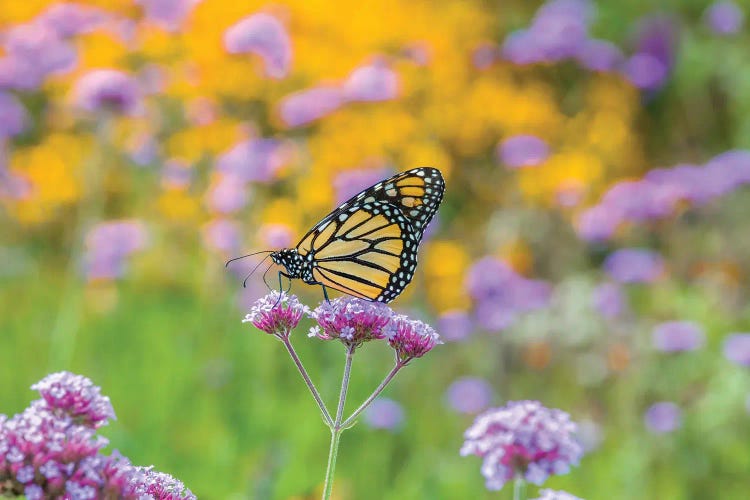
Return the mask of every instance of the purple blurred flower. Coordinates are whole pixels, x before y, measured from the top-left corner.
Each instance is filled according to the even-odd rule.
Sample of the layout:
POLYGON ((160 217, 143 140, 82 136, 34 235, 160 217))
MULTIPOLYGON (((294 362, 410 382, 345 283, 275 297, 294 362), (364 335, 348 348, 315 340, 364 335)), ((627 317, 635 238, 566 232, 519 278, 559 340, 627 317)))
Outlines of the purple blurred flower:
POLYGON ((643 53, 636 53, 625 62, 623 72, 627 79, 635 86, 641 89, 648 90, 655 90, 663 86, 669 74, 669 69, 657 58, 649 54, 643 53))
POLYGON ((504 40, 502 52, 503 57, 517 64, 526 64, 542 62, 553 62, 577 56, 588 38, 588 26, 593 14, 593 6, 588 0, 551 0, 542 5, 536 13, 529 28, 512 33, 504 40))
MULTIPOLYGON (((145 166, 156 162, 159 154, 159 145, 152 134, 145 133, 143 134, 139 134, 132 142, 128 148, 129 159, 137 166, 145 166)), ((162 179, 162 183, 164 183, 164 176, 162 179)))
POLYGON ((15 136, 23 132, 28 127, 28 115, 23 105, 19 102, 17 98, 11 94, 0 90, 0 142, 6 138, 15 136))
POLYGON ((527 279, 517 274, 506 264, 502 261, 493 257, 484 257, 472 265, 467 274, 465 282, 465 287, 468 292, 476 301, 476 317, 479 325, 489 331, 499 331, 511 325, 517 318, 518 314, 540 309, 548 304, 551 293, 551 288, 549 284, 543 281, 527 279))
POLYGON ((583 67, 592 71, 607 72, 613 71, 621 65, 624 59, 622 52, 619 47, 608 41, 595 39, 587 39, 578 48, 576 58, 583 67))
POLYGON ((147 19, 164 28, 171 31, 178 30, 193 8, 200 0, 136 0, 136 3, 142 6, 147 19))
POLYGON ((183 161, 178 159, 169 159, 164 164, 162 168, 162 177, 161 182, 163 187, 170 189, 186 189, 190 186, 193 176, 193 170, 190 165, 183 161))
POLYGON ((387 338, 389 333, 388 327, 394 315, 392 310, 384 304, 351 297, 342 297, 329 301, 323 301, 310 315, 317 321, 319 326, 311 327, 309 336, 315 336, 323 340, 339 339, 345 345, 357 347, 363 343, 371 340, 387 338))
POLYGON ((497 148, 497 156, 498 160, 509 167, 514 168, 533 166, 537 166, 546 160, 549 154, 549 148, 545 141, 533 135, 517 135, 504 140, 497 148))
POLYGON ((383 61, 378 60, 370 64, 355 69, 348 77, 343 85, 343 92, 346 100, 351 101, 374 102, 394 99, 398 96, 399 90, 399 79, 397 74, 383 61))
POLYGON ((388 168, 371 168, 367 169, 360 169, 344 171, 337 174, 332 182, 336 192, 337 203, 342 203, 363 190, 392 175, 392 170, 388 168))
POLYGON ((294 234, 289 226, 282 224, 264 224, 260 229, 260 238, 266 248, 289 248, 293 242, 294 234))
POLYGON ((644 422, 649 431, 655 434, 669 433, 679 428, 682 420, 682 411, 677 405, 671 402, 657 402, 648 408, 644 415, 644 422))
POLYGON ((72 418, 74 422, 94 429, 107 424, 110 419, 116 419, 109 397, 101 396, 99 387, 94 385, 91 380, 83 376, 64 371, 51 374, 32 386, 31 388, 38 391, 44 400, 49 410, 54 413, 59 412, 72 418))
POLYGON ((146 228, 141 222, 134 220, 122 220, 101 223, 90 230, 86 237, 84 261, 86 274, 89 280, 104 279, 112 279, 122 276, 125 270, 126 258, 133 253, 146 247, 148 240, 146 228))
POLYGON ((555 490, 547 489, 541 489, 539 492, 540 496, 534 500, 582 500, 582 499, 564 491, 555 490))
POLYGON ((645 17, 639 22, 635 39, 635 54, 626 62, 624 70, 625 76, 636 86, 645 90, 655 90, 663 86, 670 75, 675 62, 678 37, 678 33, 676 25, 670 17, 659 15, 645 17))
POLYGON ((453 409, 461 413, 471 414, 475 414, 487 408, 491 402, 493 395, 493 390, 490 384, 486 380, 479 378, 466 377, 458 379, 451 384, 446 391, 446 397, 449 404, 453 409))
POLYGON ((113 112, 128 115, 134 115, 140 112, 142 106, 141 99, 141 92, 135 79, 131 76, 118 70, 109 69, 91 70, 83 76, 75 83, 73 91, 73 99, 76 106, 85 111, 93 113, 102 112, 113 112))
POLYGON ((653 345, 655 349, 666 352, 672 352, 691 351, 701 348, 705 342, 705 334, 703 328, 696 323, 689 321, 672 321, 659 324, 654 329, 652 335, 653 345))
POLYGON ((78 34, 90 32, 99 26, 107 19, 107 15, 101 10, 94 7, 74 3, 60 2, 52 5, 36 18, 35 22, 53 30, 59 36, 63 38, 71 37, 78 34))
POLYGON ((499 490, 507 482, 520 475, 526 480, 535 484, 542 484, 550 474, 566 474, 572 465, 577 465, 583 453, 581 446, 576 442, 573 435, 576 430, 576 424, 571 421, 568 414, 560 410, 546 408, 536 401, 511 401, 504 407, 492 409, 478 416, 473 424, 464 434, 465 440, 460 452, 462 456, 473 454, 483 457, 482 474, 486 480, 486 487, 490 490, 499 490))
POLYGON ((726 337, 723 344, 723 352, 725 357, 730 361, 741 366, 750 367, 750 333, 733 333, 726 337))
POLYGON ((433 56, 431 46, 424 42, 417 42, 404 47, 402 51, 402 55, 418 66, 422 66, 423 67, 429 65, 433 56))
POLYGON ((239 226, 236 222, 222 218, 217 218, 207 223, 203 229, 203 238, 206 246, 225 255, 235 254, 239 249, 241 244, 241 231, 239 226))
POLYGON ((299 323, 303 315, 310 314, 309 308, 301 303, 295 295, 290 295, 284 292, 272 291, 267 295, 257 300, 242 322, 251 322, 255 327, 264 332, 282 339, 288 338, 291 332, 299 323))
POLYGON ((659 278, 664 272, 664 263, 662 257, 657 253, 646 249, 632 248, 626 248, 617 250, 608 256, 603 265, 604 268, 611 278, 621 283, 653 282, 659 278))
POLYGON ((254 53, 263 59, 266 73, 271 78, 279 79, 287 76, 291 65, 292 55, 290 39, 283 25, 273 16, 263 13, 258 13, 245 18, 228 28, 224 34, 224 47, 231 54, 254 53))
POLYGON ((74 47, 60 37, 56 31, 40 23, 29 23, 15 26, 6 33, 3 44, 9 58, 25 62, 27 68, 31 70, 38 81, 51 74, 68 72, 74 68, 77 62, 77 53, 74 47))
POLYGON ((391 321, 388 341, 391 346, 396 352, 397 357, 402 364, 406 364, 413 359, 421 357, 431 350, 435 345, 443 343, 438 335, 432 327, 418 320, 414 320, 402 315, 394 315, 391 321))
POLYGON ((471 317, 466 311, 454 310, 448 311, 440 315, 438 319, 438 329, 441 333, 442 338, 448 341, 461 341, 466 339, 472 334, 474 327, 471 317))
POLYGON ((592 306, 604 317, 610 319, 620 316, 627 308, 626 300, 621 289, 617 284, 611 283, 603 283, 595 288, 592 294, 592 306))
POLYGON ((242 182, 268 182, 274 179, 277 172, 283 165, 285 159, 282 145, 277 140, 271 139, 254 138, 240 142, 218 157, 216 161, 216 169, 223 174, 230 174, 242 182))
POLYGON ((472 62, 475 68, 482 70, 488 68, 498 61, 502 55, 502 50, 495 43, 485 42, 475 47, 472 52, 472 62))
POLYGON ((101 455, 101 449, 108 443, 105 438, 96 434, 95 430, 115 415, 108 398, 100 394, 100 389, 87 378, 66 372, 52 374, 33 386, 40 391, 44 399, 34 401, 21 413, 9 418, 0 414, 0 495, 18 496, 22 491, 29 500, 52 498, 86 499, 91 498, 151 498, 192 500, 196 497, 182 486, 181 491, 174 487, 180 483, 170 476, 154 472, 144 473, 147 469, 133 467, 128 460, 115 451, 109 456, 101 455), (158 495, 159 491, 171 491, 172 495, 158 495), (147 478, 151 488, 141 487, 147 478))
POLYGON ((585 453, 587 453, 596 449, 600 446, 603 439, 603 432, 601 426, 594 421, 590 420, 584 420, 579 422, 576 434, 576 439, 581 445, 585 453))
POLYGON ((623 220, 620 214, 603 205, 597 205, 582 212, 576 223, 576 230, 579 236, 586 241, 595 242, 606 241, 613 237, 618 227, 623 220))
POLYGON ((731 35, 736 34, 742 29, 744 22, 744 14, 740 7, 735 2, 729 1, 716 1, 704 12, 704 20, 708 27, 715 33, 719 35, 731 35))
POLYGON ((211 211, 223 214, 230 214, 239 210, 245 206, 248 200, 248 189, 245 183, 232 174, 220 174, 215 177, 206 194, 206 201, 211 211))
POLYGON ((404 418, 404 411, 400 404, 388 398, 376 398, 364 412, 364 421, 371 427, 377 429, 396 430, 402 426, 404 418))
POLYGON ((302 126, 321 118, 337 110, 344 102, 344 96, 342 91, 336 86, 319 86, 290 94, 284 98, 279 104, 279 112, 281 119, 287 126, 292 127, 302 126))

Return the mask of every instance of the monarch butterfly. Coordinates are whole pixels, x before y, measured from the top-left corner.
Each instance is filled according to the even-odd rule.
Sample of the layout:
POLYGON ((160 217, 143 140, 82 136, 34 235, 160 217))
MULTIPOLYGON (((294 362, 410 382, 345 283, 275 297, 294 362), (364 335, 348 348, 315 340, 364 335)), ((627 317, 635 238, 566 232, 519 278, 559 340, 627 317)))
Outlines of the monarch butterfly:
POLYGON ((279 271, 279 284, 284 277, 322 286, 324 295, 328 301, 327 287, 359 298, 386 303, 395 299, 411 281, 417 264, 417 252, 424 230, 435 214, 443 198, 445 184, 441 172, 435 168, 421 167, 399 173, 364 190, 341 205, 314 226, 295 247, 269 252, 273 262, 284 267, 287 272, 279 271))

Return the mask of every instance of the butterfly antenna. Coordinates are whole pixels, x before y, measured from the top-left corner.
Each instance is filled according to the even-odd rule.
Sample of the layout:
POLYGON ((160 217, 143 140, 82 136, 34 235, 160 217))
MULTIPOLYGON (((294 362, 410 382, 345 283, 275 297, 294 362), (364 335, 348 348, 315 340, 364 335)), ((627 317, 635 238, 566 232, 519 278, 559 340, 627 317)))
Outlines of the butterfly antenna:
POLYGON ((244 255, 228 260, 225 264, 225 267, 228 267, 229 264, 234 261, 242 259, 248 257, 264 253, 272 253, 273 251, 268 250, 266 251, 261 251, 244 255))
POLYGON ((243 281, 243 288, 247 288, 246 287, 247 282, 252 275, 263 263, 269 256, 268 255, 262 259, 252 270, 245 278, 243 281))

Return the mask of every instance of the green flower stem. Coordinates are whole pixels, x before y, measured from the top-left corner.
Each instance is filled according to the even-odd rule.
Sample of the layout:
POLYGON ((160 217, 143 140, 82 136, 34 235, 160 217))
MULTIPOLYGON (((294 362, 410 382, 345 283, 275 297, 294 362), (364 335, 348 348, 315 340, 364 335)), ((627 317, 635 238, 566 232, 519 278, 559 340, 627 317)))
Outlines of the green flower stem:
POLYGON ((345 430, 341 425, 348 388, 355 346, 347 346, 346 359, 335 422, 331 428, 331 438, 324 490, 322 500, 329 500, 332 492, 333 480, 335 469, 341 433, 345 430))
POLYGON ((522 476, 517 475, 514 481, 513 500, 526 500, 525 487, 526 483, 522 476))
POLYGON ((84 241, 87 233, 101 216, 104 201, 103 182, 106 175, 108 158, 112 155, 111 142, 112 118, 104 115, 95 126, 95 150, 91 157, 83 164, 82 194, 77 209, 77 216, 67 265, 65 281, 62 287, 60 306, 50 334, 49 364, 51 370, 69 369, 74 353, 77 334, 80 327, 82 303, 78 263, 84 249, 84 241))
POLYGON ((280 337, 280 339, 283 343, 292 359, 316 402, 322 414, 324 421, 329 428, 333 426, 333 420, 318 391, 309 376, 300 359, 292 345, 288 335, 285 337, 280 337))
POLYGON ((393 378, 404 365, 397 360, 395 365, 375 390, 362 405, 353 412, 351 416, 346 419, 342 424, 342 428, 345 429, 351 426, 356 418, 357 418, 384 389, 393 378))

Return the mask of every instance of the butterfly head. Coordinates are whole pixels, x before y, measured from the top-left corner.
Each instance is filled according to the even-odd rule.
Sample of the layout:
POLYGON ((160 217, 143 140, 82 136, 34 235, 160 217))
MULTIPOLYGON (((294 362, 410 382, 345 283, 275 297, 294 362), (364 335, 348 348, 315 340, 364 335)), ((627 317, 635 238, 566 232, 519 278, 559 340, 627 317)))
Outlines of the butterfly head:
POLYGON ((293 248, 291 249, 284 249, 271 253, 270 255, 273 262, 286 268, 288 275, 292 278, 300 278, 303 270, 305 266, 305 262, 302 256, 296 251, 298 250, 293 248))

